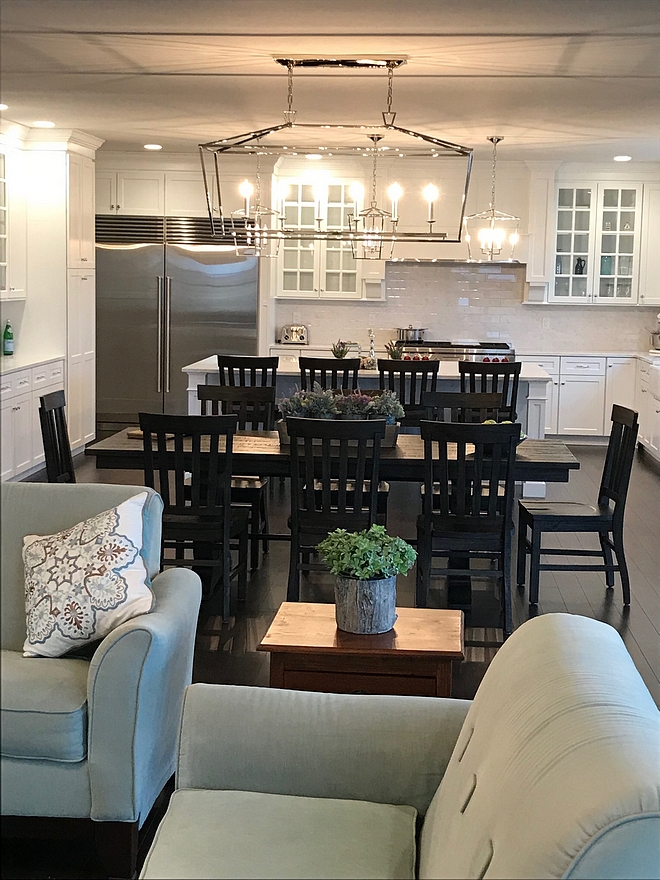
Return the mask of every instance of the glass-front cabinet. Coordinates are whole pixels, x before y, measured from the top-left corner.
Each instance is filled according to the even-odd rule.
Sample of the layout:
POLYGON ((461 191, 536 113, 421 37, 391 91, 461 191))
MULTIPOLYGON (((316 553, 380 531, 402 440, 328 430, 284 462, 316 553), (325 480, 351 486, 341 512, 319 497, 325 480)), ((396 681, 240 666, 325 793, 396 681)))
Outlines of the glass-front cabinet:
POLYGON ((550 301, 612 304, 629 304, 637 301, 642 195, 642 185, 619 185, 607 183, 582 184, 576 185, 559 185, 557 197, 554 287, 550 295, 550 301))
POLYGON ((4 293, 8 290, 7 254, 8 252, 7 243, 7 229, 8 225, 7 210, 6 162, 4 153, 0 153, 0 291, 4 293))
MULTIPOLYGON (((278 297, 341 299, 381 299, 380 285, 375 293, 372 285, 363 282, 372 274, 364 271, 363 261, 354 258, 349 241, 312 241, 284 240, 281 245, 278 257, 278 297)), ((312 231, 320 225, 322 229, 337 230, 348 228, 348 215, 354 211, 355 202, 349 191, 353 181, 333 179, 325 185, 316 185, 292 178, 279 180, 278 186, 284 194, 280 203, 284 211, 285 225, 312 231)))

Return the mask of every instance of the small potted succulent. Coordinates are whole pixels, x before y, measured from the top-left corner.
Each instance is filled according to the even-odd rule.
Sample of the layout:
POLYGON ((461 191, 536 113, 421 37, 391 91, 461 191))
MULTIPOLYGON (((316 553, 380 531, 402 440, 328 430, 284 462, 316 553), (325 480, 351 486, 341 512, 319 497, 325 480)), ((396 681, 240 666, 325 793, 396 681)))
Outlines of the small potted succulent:
POLYGON ((341 359, 345 358, 348 353, 349 349, 348 343, 340 339, 332 345, 331 349, 333 354, 335 358, 341 359))
POLYGON ((396 620, 396 578, 398 574, 406 574, 414 564, 417 554, 414 548, 401 538, 388 535, 383 526, 372 525, 370 529, 355 533, 338 529, 329 534, 317 547, 336 578, 335 587, 335 603, 337 627, 343 631, 362 634, 375 634, 390 631, 396 620))
POLYGON ((401 360, 404 354, 404 343, 400 341, 391 340, 384 345, 390 359, 401 360))

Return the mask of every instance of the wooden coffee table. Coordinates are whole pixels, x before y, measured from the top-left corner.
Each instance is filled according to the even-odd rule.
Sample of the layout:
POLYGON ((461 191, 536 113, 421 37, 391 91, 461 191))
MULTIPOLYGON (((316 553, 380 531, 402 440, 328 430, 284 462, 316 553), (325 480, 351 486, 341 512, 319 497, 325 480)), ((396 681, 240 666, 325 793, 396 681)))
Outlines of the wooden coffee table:
POLYGON ((447 697, 451 695, 451 660, 463 660, 463 612, 456 610, 397 607, 398 618, 392 631, 376 635, 360 635, 343 632, 336 627, 334 604, 283 602, 257 650, 270 652, 270 687, 327 692, 414 695, 447 697))

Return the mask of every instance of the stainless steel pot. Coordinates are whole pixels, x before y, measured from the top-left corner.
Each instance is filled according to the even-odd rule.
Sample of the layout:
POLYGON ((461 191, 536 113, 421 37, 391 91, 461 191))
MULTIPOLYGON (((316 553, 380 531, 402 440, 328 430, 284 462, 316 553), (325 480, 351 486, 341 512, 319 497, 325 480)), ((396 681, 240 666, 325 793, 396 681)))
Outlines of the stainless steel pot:
POLYGON ((410 324, 408 328, 397 328, 397 340, 408 343, 420 343, 424 341, 424 333, 426 328, 414 328, 410 324))
POLYGON ((660 330, 655 331, 650 331, 651 337, 651 345, 653 349, 660 350, 660 330))

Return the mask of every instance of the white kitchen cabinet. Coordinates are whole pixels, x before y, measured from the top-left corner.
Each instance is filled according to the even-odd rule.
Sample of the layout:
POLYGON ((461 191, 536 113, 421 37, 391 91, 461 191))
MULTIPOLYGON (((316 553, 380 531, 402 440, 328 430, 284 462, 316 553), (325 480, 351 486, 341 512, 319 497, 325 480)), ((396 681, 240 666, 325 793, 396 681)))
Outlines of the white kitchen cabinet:
POLYGON ((639 430, 638 431, 638 441, 643 445, 648 445, 650 437, 651 426, 650 421, 650 399, 649 387, 650 365, 640 360, 637 364, 637 371, 635 393, 635 408, 638 413, 639 430))
POLYGON ((0 152, 0 300, 5 301, 22 300, 26 299, 27 275, 27 210, 24 189, 25 182, 22 167, 23 158, 20 151, 7 148, 7 152, 0 152))
POLYGON ((72 450, 79 448, 92 441, 95 436, 95 278, 93 272, 89 273, 74 270, 69 272, 67 302, 67 418, 70 442, 72 450))
POLYGON ((106 214, 163 216, 165 211, 165 173, 156 171, 97 171, 96 176, 96 214, 106 214))
POLYGON ((639 295, 638 300, 641 305, 655 305, 660 306, 660 250, 659 243, 660 217, 660 184, 645 184, 644 188, 639 281, 639 295))
POLYGON ((64 388, 64 361, 59 361, 32 368, 32 431, 33 445, 32 466, 43 464, 45 459, 39 414, 40 397, 47 394, 64 388))
POLYGON ((544 430, 545 435, 558 433, 558 413, 560 357, 551 355, 526 355, 524 356, 518 356, 519 361, 536 364, 547 372, 552 378, 551 382, 547 383, 546 388, 547 397, 545 410, 546 418, 546 422, 544 430))
MULTIPOLYGON (((208 217, 208 209, 203 179, 200 172, 165 172, 165 215, 182 217, 197 216, 208 217)), ((215 216, 219 215, 217 204, 217 196, 215 192, 214 175, 209 175, 209 186, 213 212, 215 216)))
POLYGON ((0 386, 2 433, 2 456, 0 468, 0 479, 6 480, 16 476, 31 467, 33 443, 31 413, 32 396, 31 383, 31 371, 28 369, 2 375, 0 386))
POLYGON ((67 223, 68 237, 67 264, 69 268, 93 268, 95 261, 95 167, 93 159, 71 152, 68 156, 68 200, 67 223))
POLYGON ((561 357, 558 414, 558 435, 584 435, 603 436, 605 393, 605 358, 588 356, 584 357, 567 356, 561 357))
POLYGON ((609 435, 611 427, 611 411, 614 404, 633 409, 635 408, 635 388, 637 369, 637 363, 636 358, 629 356, 611 356, 606 359, 606 371, 604 421, 604 434, 609 435))
POLYGON ((550 302, 569 303, 629 304, 637 302, 642 216, 642 184, 627 183, 623 184, 599 182, 561 182, 557 192, 555 267, 554 285, 549 296, 550 302))
MULTIPOLYGON (((345 300, 367 300, 380 301, 384 299, 384 287, 381 283, 384 273, 384 261, 356 260, 353 256, 350 243, 343 241, 306 241, 284 240, 281 246, 278 258, 278 273, 277 296, 281 298, 295 298, 345 300)), ((314 231, 320 218, 323 228, 330 230, 346 229, 348 225, 348 215, 354 213, 355 203, 349 191, 354 180, 334 179, 329 185, 318 190, 312 185, 296 179, 287 179, 279 182, 288 185, 288 192, 282 203, 286 226, 314 231)))

